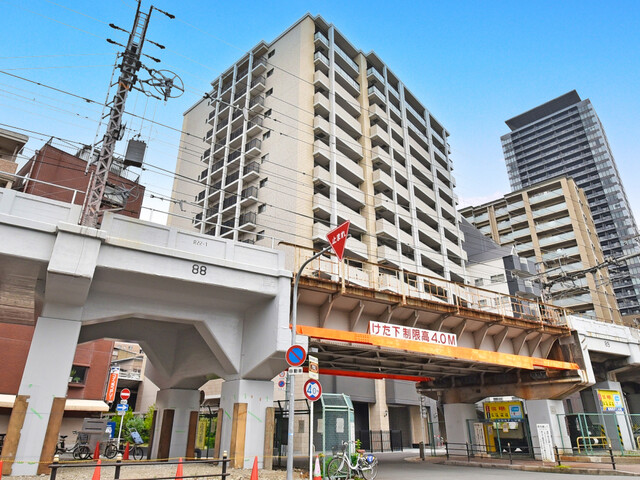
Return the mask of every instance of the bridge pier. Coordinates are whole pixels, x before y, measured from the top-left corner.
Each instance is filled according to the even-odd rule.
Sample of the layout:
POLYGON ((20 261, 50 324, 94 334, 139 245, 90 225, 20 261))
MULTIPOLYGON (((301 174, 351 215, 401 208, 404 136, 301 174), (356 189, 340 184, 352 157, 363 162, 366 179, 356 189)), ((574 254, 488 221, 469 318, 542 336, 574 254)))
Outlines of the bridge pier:
POLYGON ((223 412, 217 421, 222 421, 221 440, 221 450, 228 450, 232 468, 251 468, 254 457, 258 457, 258 467, 263 469, 264 461, 264 437, 266 408, 273 405, 273 392, 274 388, 272 380, 255 380, 237 379, 235 380, 227 380, 222 384, 221 399, 220 405, 223 412))
POLYGON ((4 473, 14 475, 33 475, 46 472, 48 469, 39 464, 40 461, 47 463, 54 454, 64 410, 69 378, 82 322, 41 316, 37 322, 16 400, 16 404, 13 408, 1 458, 5 461, 4 473), (21 460, 12 464, 13 459, 21 460))
MULTIPOLYGON (((451 403, 449 404, 444 404, 444 411, 446 435, 447 442, 454 444, 464 444, 471 441, 468 436, 467 420, 477 421, 476 407, 474 403, 451 403)), ((455 445, 451 448, 458 451, 462 445, 455 445)))
POLYGON ((525 400, 525 402, 531 437, 531 441, 536 458, 540 460, 540 441, 537 428, 537 424, 549 424, 553 443, 553 445, 559 447, 570 447, 571 441, 567 429, 565 420, 563 416, 565 412, 564 405, 562 400, 525 400))
POLYGON ((153 442, 151 453, 152 457, 160 459, 184 457, 193 458, 199 411, 199 391, 195 389, 187 389, 169 388, 158 391, 156 399, 157 411, 153 442))

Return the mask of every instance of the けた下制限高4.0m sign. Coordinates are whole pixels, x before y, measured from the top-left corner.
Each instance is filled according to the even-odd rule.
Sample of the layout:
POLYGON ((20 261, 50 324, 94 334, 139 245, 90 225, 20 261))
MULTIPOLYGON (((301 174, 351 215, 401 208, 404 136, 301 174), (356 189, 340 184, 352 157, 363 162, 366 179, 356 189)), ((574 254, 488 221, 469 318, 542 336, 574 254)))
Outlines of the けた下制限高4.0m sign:
POLYGON ((457 336, 454 334, 398 325, 383 323, 374 321, 370 321, 368 334, 396 339, 417 341, 441 345, 452 346, 457 346, 457 336))

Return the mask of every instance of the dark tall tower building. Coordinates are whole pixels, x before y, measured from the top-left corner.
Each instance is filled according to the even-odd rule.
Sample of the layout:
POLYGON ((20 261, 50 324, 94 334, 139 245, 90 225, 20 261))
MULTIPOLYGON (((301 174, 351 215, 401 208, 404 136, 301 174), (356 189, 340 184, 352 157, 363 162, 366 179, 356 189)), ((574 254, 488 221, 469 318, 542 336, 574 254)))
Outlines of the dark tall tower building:
POLYGON ((575 90, 505 121, 512 131, 501 137, 511 188, 517 190, 528 187, 544 180, 563 175, 571 177, 585 192, 605 257, 627 258, 618 264, 610 266, 610 274, 621 315, 631 315, 640 313, 640 250, 637 241, 638 230, 603 127, 589 99, 582 100, 575 90))

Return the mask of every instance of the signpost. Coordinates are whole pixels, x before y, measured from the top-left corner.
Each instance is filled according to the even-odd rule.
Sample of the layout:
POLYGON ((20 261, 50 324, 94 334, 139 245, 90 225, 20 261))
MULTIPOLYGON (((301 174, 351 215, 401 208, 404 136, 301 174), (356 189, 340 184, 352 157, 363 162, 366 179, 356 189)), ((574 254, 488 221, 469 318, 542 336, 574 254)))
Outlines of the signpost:
MULTIPOLYGON (((314 402, 320 398, 322 390, 321 384, 318 380, 319 376, 319 369, 318 358, 308 354, 309 365, 308 368, 308 374, 310 378, 305 384, 303 390, 306 397, 308 399, 312 402, 314 402)), ((313 480, 312 472, 314 448, 313 442, 314 422, 314 407, 312 403, 310 410, 309 446, 309 480, 313 480)))
POLYGON ((297 345, 293 345, 287 350, 286 357, 287 363, 292 367, 297 367, 302 365, 306 359, 306 352, 303 346, 297 345))
MULTIPOLYGON (((291 345, 296 347, 297 323, 297 299, 300 277, 305 267, 314 260, 333 249, 340 261, 342 259, 346 242, 348 236, 349 220, 330 232, 327 236, 330 245, 324 248, 305 261, 299 269, 295 277, 292 298, 291 321, 291 345)), ((286 480, 293 480, 294 434, 294 422, 289 420, 287 435, 288 435, 287 448, 287 471, 286 480)), ((288 405, 289 419, 293 419, 295 414, 295 375, 290 375, 289 380, 288 405)), ((287 354, 287 361, 291 360, 287 354)), ((312 470, 310 467, 310 475, 312 470)), ((303 363, 304 359, 299 364, 303 363)))
POLYGON ((329 232, 328 231, 327 238, 336 255, 340 261, 342 260, 346 243, 348 236, 348 232, 350 221, 347 221, 342 224, 329 232))

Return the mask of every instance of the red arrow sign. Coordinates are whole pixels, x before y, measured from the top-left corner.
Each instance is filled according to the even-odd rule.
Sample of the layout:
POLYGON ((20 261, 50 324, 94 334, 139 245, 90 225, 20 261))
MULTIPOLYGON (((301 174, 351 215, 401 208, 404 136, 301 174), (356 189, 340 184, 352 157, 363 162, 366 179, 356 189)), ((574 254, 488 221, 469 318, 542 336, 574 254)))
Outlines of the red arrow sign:
POLYGON ((339 260, 342 260, 346 243, 348 236, 348 232, 350 221, 347 221, 342 224, 331 231, 327 234, 327 238, 339 260))

